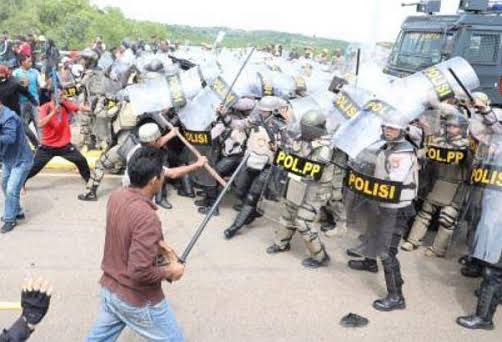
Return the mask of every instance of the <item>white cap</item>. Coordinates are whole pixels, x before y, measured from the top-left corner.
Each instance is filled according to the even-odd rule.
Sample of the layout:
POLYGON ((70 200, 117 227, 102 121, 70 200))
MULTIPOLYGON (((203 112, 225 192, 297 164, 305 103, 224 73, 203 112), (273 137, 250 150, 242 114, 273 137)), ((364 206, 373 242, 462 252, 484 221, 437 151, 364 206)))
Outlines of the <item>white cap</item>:
POLYGON ((140 142, 145 144, 154 142, 156 140, 161 137, 161 133, 159 128, 157 124, 153 123, 146 123, 141 126, 140 127, 138 132, 139 140, 140 142))

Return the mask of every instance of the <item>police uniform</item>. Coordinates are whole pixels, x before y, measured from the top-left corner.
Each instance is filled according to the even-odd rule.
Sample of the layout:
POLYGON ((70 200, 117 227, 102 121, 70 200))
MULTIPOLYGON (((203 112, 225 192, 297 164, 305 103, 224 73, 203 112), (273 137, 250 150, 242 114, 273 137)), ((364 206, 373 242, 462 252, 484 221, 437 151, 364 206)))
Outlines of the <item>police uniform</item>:
POLYGON ((283 225, 279 226, 275 233, 274 245, 281 250, 289 249, 290 243, 295 233, 299 232, 304 240, 310 257, 303 262, 304 266, 311 267, 315 264, 325 264, 329 258, 321 241, 315 226, 319 218, 320 210, 328 201, 332 195, 332 184, 334 173, 334 167, 331 163, 332 151, 329 146, 329 137, 325 137, 311 142, 302 141, 292 147, 292 153, 298 156, 324 165, 322 176, 318 181, 311 179, 302 178, 295 175, 289 174, 288 186, 284 201, 285 210, 282 217, 283 221, 283 225))
POLYGON ((245 167, 237 177, 235 183, 237 197, 241 199, 242 203, 239 213, 231 226, 224 231, 225 237, 228 239, 232 238, 243 226, 251 223, 258 215, 256 207, 265 186, 270 175, 270 164, 273 158, 274 154, 271 148, 271 144, 279 144, 286 140, 285 131, 286 125, 284 119, 276 112, 281 108, 287 105, 285 101, 279 98, 272 96, 266 96, 259 101, 254 119, 249 118, 242 120, 234 120, 230 124, 233 128, 242 131, 248 131, 248 137, 246 142, 247 150, 249 154, 245 167))
POLYGON ((450 244, 457 219, 467 189, 465 184, 468 174, 467 150, 469 145, 469 140, 460 135, 449 139, 443 136, 433 138, 427 146, 427 155, 431 174, 434 178, 432 187, 415 219, 406 242, 402 246, 402 250, 411 250, 421 245, 435 212, 439 211, 439 229, 432 245, 427 250, 426 255, 444 256, 450 244), (453 158, 448 158, 448 152, 453 158), (447 152, 442 155, 441 151, 447 152))
POLYGON ((333 170, 332 193, 331 197, 323 208, 323 212, 325 216, 326 223, 322 225, 321 230, 325 231, 326 235, 330 236, 337 232, 346 230, 347 214, 344 201, 343 186, 343 182, 345 175, 345 168, 347 161, 347 155, 340 150, 334 148, 333 153, 333 162, 335 166, 333 170))
MULTIPOLYGON (((364 244, 360 248, 361 254, 367 258, 362 260, 349 260, 349 267, 358 270, 368 270, 368 260, 381 259, 384 270, 386 284, 388 293, 387 297, 374 301, 373 306, 376 310, 387 311, 405 308, 405 301, 402 291, 403 280, 401 274, 400 264, 397 258, 398 249, 401 238, 408 226, 408 221, 414 214, 413 202, 417 194, 418 180, 418 163, 414 146, 403 138, 405 126, 401 126, 401 137, 394 140, 386 141, 380 148, 369 150, 368 155, 376 157, 367 163, 361 163, 360 173, 380 182, 396 182, 402 190, 397 198, 397 192, 390 191, 391 186, 387 186, 386 192, 371 192, 372 195, 366 195, 367 200, 362 202, 363 206, 353 210, 359 216, 364 216, 367 227, 364 244)), ((358 186, 358 182, 363 184, 370 181, 359 182, 359 177, 348 177, 346 183, 347 191, 352 192, 360 191, 363 195, 367 190, 365 186, 358 186), (351 181, 357 179, 353 185, 351 181)), ((348 176, 352 176, 351 170, 348 176)))
MULTIPOLYGON (((471 182, 473 187, 482 189, 479 211, 475 229, 470 242, 470 257, 479 260, 483 278, 478 293, 478 300, 476 310, 474 314, 457 318, 457 323, 465 328, 490 330, 494 328, 493 319, 498 305, 502 299, 502 216, 501 212, 502 202, 502 182, 499 173, 502 166, 502 122, 498 120, 493 120, 489 125, 486 121, 484 129, 475 137, 480 141, 471 177, 471 182)), ((482 116, 491 115, 487 110, 482 116)), ((496 113, 492 113, 493 118, 497 117, 496 113)))
POLYGON ((321 111, 311 110, 303 114, 300 122, 301 134, 300 140, 296 141, 285 147, 283 151, 288 151, 297 160, 303 159, 316 164, 320 173, 317 177, 311 173, 301 175, 292 168, 288 168, 285 162, 283 166, 288 172, 287 185, 283 200, 284 208, 281 220, 281 224, 275 233, 274 244, 267 249, 267 253, 272 254, 289 250, 291 240, 297 231, 302 235, 310 256, 301 263, 306 267, 315 268, 326 265, 330 259, 320 239, 316 226, 319 220, 321 208, 326 205, 332 194, 332 185, 334 173, 334 166, 332 162, 333 151, 330 147, 330 137, 326 135, 326 117, 321 111))

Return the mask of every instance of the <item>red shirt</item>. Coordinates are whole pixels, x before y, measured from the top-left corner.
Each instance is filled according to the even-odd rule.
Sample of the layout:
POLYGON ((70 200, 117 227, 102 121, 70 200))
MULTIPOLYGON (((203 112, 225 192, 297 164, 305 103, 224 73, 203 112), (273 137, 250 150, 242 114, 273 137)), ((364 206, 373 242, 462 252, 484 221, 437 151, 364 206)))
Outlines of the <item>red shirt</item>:
MULTIPOLYGON (((74 113, 78 111, 79 106, 76 104, 67 100, 63 100, 60 104, 60 108, 56 114, 42 129, 42 139, 41 144, 45 146, 58 148, 63 147, 71 143, 70 113, 74 113)), ((41 106, 39 112, 40 120, 47 116, 51 112, 54 107, 54 103, 51 101, 41 106)))
POLYGON ((24 42, 20 45, 19 49, 19 53, 25 56, 30 57, 32 54, 32 52, 30 44, 26 42, 24 42))

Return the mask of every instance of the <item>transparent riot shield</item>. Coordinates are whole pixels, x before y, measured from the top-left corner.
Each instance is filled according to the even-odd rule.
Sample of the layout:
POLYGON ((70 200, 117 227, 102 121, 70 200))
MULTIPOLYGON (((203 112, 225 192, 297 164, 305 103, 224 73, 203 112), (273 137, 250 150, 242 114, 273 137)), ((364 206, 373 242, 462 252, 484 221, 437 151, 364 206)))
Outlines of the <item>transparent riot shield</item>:
POLYGON ((126 89, 130 102, 133 106, 136 112, 139 114, 150 112, 159 111, 171 108, 173 106, 168 85, 166 79, 162 78, 157 79, 151 79, 144 83, 135 84, 127 87, 126 89))
POLYGON ((492 127, 482 127, 482 125, 478 125, 476 133, 479 143, 470 178, 471 186, 473 186, 473 190, 481 190, 481 199, 478 208, 475 233, 470 245, 471 256, 490 264, 502 267, 502 229, 500 229, 502 222, 502 213, 500 209, 502 204, 502 128, 498 122, 492 127))
POLYGON ((332 107, 329 111, 328 109, 327 126, 329 132, 335 132, 341 125, 355 116, 360 112, 365 104, 371 99, 372 95, 370 92, 362 88, 355 87, 350 85, 346 85, 335 95, 332 95, 332 107))
MULTIPOLYGON (((211 128, 217 117, 216 111, 217 107, 221 104, 221 100, 211 87, 206 87, 183 108, 179 111, 178 115, 182 124, 182 133, 186 140, 192 144, 201 154, 207 157, 210 165, 214 166, 218 156, 218 151, 217 144, 213 142, 213 136, 211 133, 211 128)), ((216 180, 204 169, 195 171, 192 175, 195 183, 201 186, 216 186, 216 180)), ((189 161, 193 161, 197 158, 190 152, 189 161)))
POLYGON ((339 128, 333 137, 333 145, 346 153, 350 158, 356 158, 364 149, 381 139, 381 127, 384 121, 385 117, 396 117, 400 115, 396 108, 386 102, 379 100, 370 100, 359 113, 343 124, 339 128))
POLYGON ((101 56, 99 60, 98 61, 98 67, 102 70, 107 70, 113 63, 113 57, 111 53, 107 51, 105 51, 101 56))
POLYGON ((396 143, 392 145, 384 141, 380 141, 362 150, 356 157, 349 161, 344 181, 345 202, 348 220, 348 227, 364 233, 365 240, 358 248, 362 255, 371 258, 380 257, 388 253, 391 247, 397 248, 401 237, 407 227, 408 221, 414 214, 412 203, 416 196, 418 177, 418 168, 415 152, 405 144, 396 143))

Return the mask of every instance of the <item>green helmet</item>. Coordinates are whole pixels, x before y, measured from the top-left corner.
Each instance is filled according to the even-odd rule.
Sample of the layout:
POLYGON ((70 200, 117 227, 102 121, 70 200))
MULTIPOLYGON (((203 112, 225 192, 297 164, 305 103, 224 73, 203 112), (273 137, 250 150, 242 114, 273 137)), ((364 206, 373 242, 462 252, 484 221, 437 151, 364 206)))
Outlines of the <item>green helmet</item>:
POLYGON ((302 138, 308 141, 312 141, 318 139, 327 133, 326 126, 326 116, 322 111, 318 110, 309 110, 303 115, 300 121, 300 126, 301 130, 302 138))
POLYGON ((462 134, 464 137, 467 135, 467 131, 469 124, 469 122, 465 116, 458 112, 457 113, 453 113, 447 114, 443 123, 445 128, 448 126, 454 126, 458 127, 462 129, 462 134))

